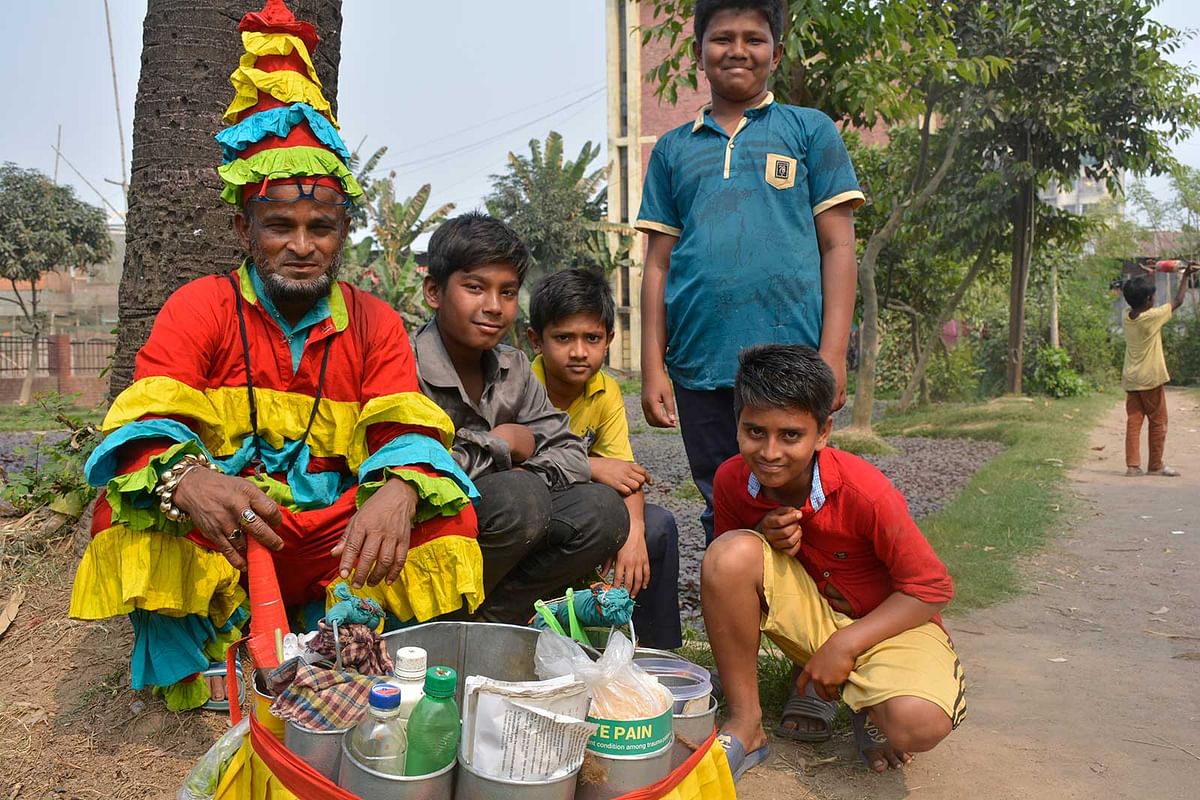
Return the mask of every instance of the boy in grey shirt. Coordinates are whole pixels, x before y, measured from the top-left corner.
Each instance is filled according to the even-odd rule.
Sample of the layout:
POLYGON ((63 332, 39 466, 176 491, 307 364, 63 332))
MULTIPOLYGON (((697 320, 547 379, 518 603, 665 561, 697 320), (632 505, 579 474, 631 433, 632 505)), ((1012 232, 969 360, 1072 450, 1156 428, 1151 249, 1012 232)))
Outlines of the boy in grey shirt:
POLYGON ((553 407, 522 351, 500 344, 518 313, 518 293, 530 259, 527 248, 508 225, 484 214, 469 213, 443 223, 429 242, 429 272, 424 282, 424 296, 436 315, 413 337, 421 390, 448 413, 456 426, 453 457, 475 483, 482 497, 475 507, 479 522, 479 544, 483 553, 486 599, 475 616, 482 620, 523 624, 532 616, 534 600, 559 596, 569 583, 585 576, 616 553, 628 535, 628 515, 620 496, 607 486, 591 482, 585 444, 569 430, 567 415, 553 407))

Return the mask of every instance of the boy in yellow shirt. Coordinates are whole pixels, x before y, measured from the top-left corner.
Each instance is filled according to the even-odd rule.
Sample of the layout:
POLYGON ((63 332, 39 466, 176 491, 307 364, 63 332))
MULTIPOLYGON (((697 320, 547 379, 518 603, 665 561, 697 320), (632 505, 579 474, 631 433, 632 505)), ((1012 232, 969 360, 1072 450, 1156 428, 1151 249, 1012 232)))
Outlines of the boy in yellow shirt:
POLYGON ((1140 465, 1140 432, 1144 418, 1149 420, 1149 441, 1148 474, 1173 477, 1180 475, 1174 468, 1164 465, 1163 453, 1167 429, 1167 408, 1164 387, 1169 378, 1163 352, 1161 331, 1182 303, 1190 276, 1199 269, 1195 263, 1188 263, 1181 275, 1178 288, 1171 303, 1155 307, 1154 302, 1156 289, 1154 275, 1141 275, 1124 282, 1123 296, 1131 309, 1122 317, 1126 347, 1122 377, 1122 387, 1127 393, 1126 407, 1127 419, 1125 450, 1127 468, 1126 475, 1131 477, 1143 475, 1140 465))
POLYGON ((618 384, 601 370, 614 332, 615 303, 607 281, 601 273, 569 268, 548 277, 536 287, 530 301, 530 324, 527 334, 537 355, 530 368, 545 386, 552 405, 568 413, 570 430, 584 440, 594 481, 608 485, 623 495, 630 519, 629 537, 614 559, 613 586, 625 586, 637 601, 633 619, 640 645, 660 649, 675 649, 682 645, 678 600, 678 531, 673 515, 662 507, 645 502, 642 489, 649 479, 647 471, 634 461, 623 398, 618 384))

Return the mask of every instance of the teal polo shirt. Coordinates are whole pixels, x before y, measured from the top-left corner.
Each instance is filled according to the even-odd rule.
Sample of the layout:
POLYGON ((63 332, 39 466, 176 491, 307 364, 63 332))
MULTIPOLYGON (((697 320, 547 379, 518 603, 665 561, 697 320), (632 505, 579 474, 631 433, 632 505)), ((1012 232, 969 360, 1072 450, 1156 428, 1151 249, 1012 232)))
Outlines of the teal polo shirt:
POLYGON ((649 160, 636 227, 645 232, 658 232, 679 238, 672 250, 665 291, 668 342, 665 362, 672 380, 687 389, 704 390, 733 387, 739 351, 752 345, 780 343, 819 346, 822 322, 821 258, 815 230, 815 216, 847 201, 857 208, 864 199, 844 144, 832 119, 816 109, 777 104, 770 93, 759 106, 747 110, 731 135, 714 122, 706 105, 694 121, 668 132, 657 142, 649 160))

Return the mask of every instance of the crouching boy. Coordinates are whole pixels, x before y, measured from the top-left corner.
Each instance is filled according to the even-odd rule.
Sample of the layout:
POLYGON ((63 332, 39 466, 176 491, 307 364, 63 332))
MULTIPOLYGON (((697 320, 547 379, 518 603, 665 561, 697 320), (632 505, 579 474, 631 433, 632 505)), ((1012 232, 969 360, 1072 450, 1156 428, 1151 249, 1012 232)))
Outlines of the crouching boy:
POLYGON ((568 413, 571 430, 585 441, 593 480, 611 487, 623 496, 630 519, 629 537, 615 557, 613 584, 627 589, 636 601, 633 622, 640 645, 660 649, 674 649, 682 646, 678 591, 679 554, 677 525, 672 514, 662 507, 645 502, 642 488, 649 478, 647 471, 634 461, 622 392, 616 381, 601 371, 614 332, 615 304, 609 284, 601 273, 569 268, 545 278, 534 291, 530 301, 530 325, 526 333, 537 355, 531 365, 534 374, 542 381, 554 406, 568 413))
POLYGON ((721 736, 736 777, 767 757, 756 672, 760 630, 802 668, 795 688, 801 696, 810 688, 823 701, 843 700, 851 708, 859 756, 878 773, 909 762, 912 753, 930 750, 957 726, 965 714, 963 671, 938 613, 954 594, 948 573, 908 513, 904 498, 875 467, 855 456, 827 447, 835 387, 833 374, 815 350, 795 345, 770 345, 743 351, 734 388, 739 454, 720 465, 714 481, 715 522, 718 534, 703 561, 701 586, 704 620, 728 703, 729 717, 721 736))
POLYGON ((484 214, 468 213, 443 223, 429 240, 429 274, 424 280, 424 297, 436 314, 413 338, 421 390, 448 413, 456 429, 451 453, 482 495, 476 505, 486 598, 475 615, 482 620, 522 624, 530 620, 535 600, 558 597, 567 586, 614 557, 627 538, 629 519, 619 495, 609 487, 592 482, 584 443, 569 430, 567 415, 553 408, 523 352, 501 343, 517 315, 519 290, 531 257, 525 245, 508 225, 484 214))

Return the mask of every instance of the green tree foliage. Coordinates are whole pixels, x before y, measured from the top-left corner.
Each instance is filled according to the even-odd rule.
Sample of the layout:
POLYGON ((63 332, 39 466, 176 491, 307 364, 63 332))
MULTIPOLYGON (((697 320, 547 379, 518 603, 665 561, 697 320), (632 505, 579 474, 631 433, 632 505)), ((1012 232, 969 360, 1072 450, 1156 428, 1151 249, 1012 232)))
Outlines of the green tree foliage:
POLYGON ((382 299, 397 310, 410 328, 421 325, 429 315, 422 297, 424 271, 417 263, 413 249, 416 239, 440 225, 456 207, 452 204, 446 204, 428 213, 426 209, 431 191, 430 183, 423 185, 413 196, 399 201, 395 198, 394 173, 385 178, 371 182, 367 212, 371 233, 355 243, 348 242, 343 255, 345 279, 382 299))
POLYGON ((1156 0, 1011 0, 1000 8, 1037 7, 1030 24, 1004 39, 1005 52, 1014 66, 994 83, 994 101, 984 108, 981 123, 990 133, 991 144, 984 152, 985 160, 1004 172, 1013 188, 1010 212, 1014 221, 1010 299, 1008 391, 1020 392, 1023 360, 1024 300, 1031 261, 1036 189, 1052 178, 1067 186, 1078 179, 1081 169, 1090 178, 1105 181, 1117 192, 1122 171, 1159 174, 1176 165, 1170 148, 1200 122, 1200 100, 1194 95, 1198 75, 1189 67, 1174 65, 1166 56, 1177 50, 1188 35, 1149 19, 1156 0))
POLYGON ((111 256, 112 244, 103 210, 78 200, 70 187, 58 186, 39 171, 21 168, 6 162, 0 169, 0 277, 8 282, 14 297, 0 297, 20 308, 26 330, 33 339, 33 353, 20 397, 22 405, 29 402, 37 366, 36 354, 45 323, 44 314, 39 307, 40 293, 38 282, 43 273, 70 268, 85 270, 111 256))
POLYGON ((600 152, 600 146, 587 141, 574 160, 565 159, 563 139, 559 133, 551 131, 543 143, 535 139, 529 142, 530 154, 509 153, 507 171, 492 176, 493 190, 486 200, 488 213, 510 224, 527 244, 535 261, 535 273, 528 282, 532 285, 539 277, 563 268, 605 266, 598 258, 595 231, 607 229, 601 221, 605 210, 603 198, 606 167, 592 168, 600 152))

